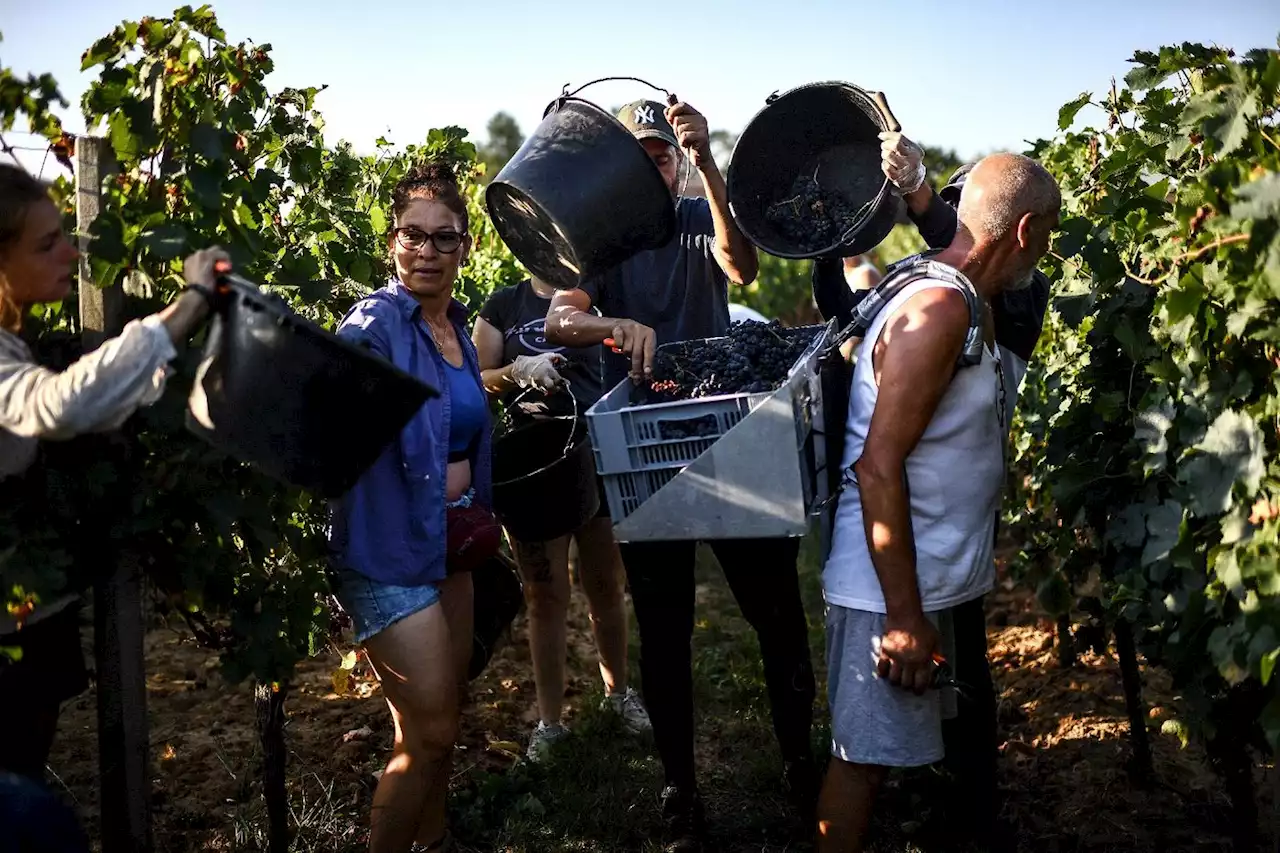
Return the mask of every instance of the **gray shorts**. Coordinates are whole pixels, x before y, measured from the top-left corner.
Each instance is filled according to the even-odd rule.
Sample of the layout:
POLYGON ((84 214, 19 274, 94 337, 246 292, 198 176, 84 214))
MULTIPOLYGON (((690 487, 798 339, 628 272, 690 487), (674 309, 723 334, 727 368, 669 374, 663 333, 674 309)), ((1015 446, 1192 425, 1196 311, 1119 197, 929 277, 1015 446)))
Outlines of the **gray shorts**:
MULTIPOLYGON (((931 764, 944 758, 941 721, 956 716, 956 699, 953 688, 931 689, 921 696, 879 678, 876 667, 880 639, 884 633, 885 615, 827 604, 826 629, 828 696, 831 718, 833 757, 852 763, 896 767, 911 767, 931 764)), ((940 630, 945 658, 953 662, 954 632, 949 609, 926 615, 940 630)))

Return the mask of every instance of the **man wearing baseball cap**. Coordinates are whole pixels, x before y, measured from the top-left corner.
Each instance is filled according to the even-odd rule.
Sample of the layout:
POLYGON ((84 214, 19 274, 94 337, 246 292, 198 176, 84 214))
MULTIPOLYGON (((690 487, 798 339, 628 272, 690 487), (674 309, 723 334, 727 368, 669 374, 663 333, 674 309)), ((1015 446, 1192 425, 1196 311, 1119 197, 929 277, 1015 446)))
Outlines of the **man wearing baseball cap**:
MULTIPOLYGON (((987 658, 985 614, 981 597, 954 608, 955 668, 971 674, 966 680, 967 691, 959 697, 957 717, 943 722, 946 762, 959 778, 959 811, 980 839, 991 843, 997 814, 996 759, 998 751, 995 696, 987 658)), ((921 147, 900 133, 882 133, 882 171, 906 203, 908 215, 930 249, 888 265, 885 277, 921 258, 933 256, 952 242, 958 226, 957 209, 963 188, 974 163, 961 165, 938 192, 927 182, 921 147)), ((1022 289, 1006 289, 991 300, 991 312, 1005 386, 1015 398, 1043 328, 1050 294, 1050 280, 1038 270, 1033 270, 1030 285, 1022 289)), ((838 323, 846 324, 863 293, 850 292, 838 259, 816 260, 813 270, 813 295, 823 317, 839 317, 838 323)))
MULTIPOLYGON (((666 343, 726 335, 729 325, 728 284, 747 285, 756 277, 759 261, 754 247, 737 228, 729 211, 725 181, 712 155, 706 118, 685 102, 667 106, 653 101, 638 101, 621 108, 616 117, 633 133, 662 175, 676 203, 677 233, 666 247, 642 252, 579 289, 559 292, 553 297, 545 326, 548 340, 562 346, 589 346, 611 338, 620 353, 605 352, 604 386, 607 390, 630 376, 636 383, 651 375, 655 348, 666 343), (701 181, 707 198, 678 197, 682 149, 701 181), (588 313, 594 305, 603 316, 588 313)), ((621 548, 640 635, 642 686, 666 780, 662 806, 672 839, 668 851, 701 851, 705 820, 695 778, 691 639, 695 612, 695 541, 623 543, 621 548)), ((816 800, 818 776, 809 746, 815 683, 796 568, 799 539, 714 540, 710 544, 744 615, 758 635, 776 735, 781 747, 788 789, 802 819, 809 822, 816 800)))

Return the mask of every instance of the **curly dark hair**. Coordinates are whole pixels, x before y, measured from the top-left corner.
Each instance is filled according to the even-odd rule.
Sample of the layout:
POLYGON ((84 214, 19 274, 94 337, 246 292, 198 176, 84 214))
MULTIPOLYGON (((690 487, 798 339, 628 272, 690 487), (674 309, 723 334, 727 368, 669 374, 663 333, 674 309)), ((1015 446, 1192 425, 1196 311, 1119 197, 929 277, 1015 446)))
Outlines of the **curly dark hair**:
POLYGON ((414 199, 426 199, 440 202, 462 219, 464 233, 469 230, 469 220, 466 202, 461 193, 454 169, 447 163, 440 161, 428 161, 410 169, 397 183, 392 193, 392 211, 397 222, 414 199))

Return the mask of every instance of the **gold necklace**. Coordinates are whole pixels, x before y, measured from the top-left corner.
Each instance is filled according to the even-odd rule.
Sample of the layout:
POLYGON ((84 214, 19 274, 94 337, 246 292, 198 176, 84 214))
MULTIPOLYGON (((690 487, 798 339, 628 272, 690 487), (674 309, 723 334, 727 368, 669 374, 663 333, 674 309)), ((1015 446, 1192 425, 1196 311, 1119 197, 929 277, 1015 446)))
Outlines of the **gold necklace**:
MULTIPOLYGON (((429 320, 426 321, 432 333, 431 337, 439 353, 444 356, 444 341, 445 335, 443 329, 439 328, 429 320)), ((447 320, 444 329, 448 329, 450 325, 447 320)))

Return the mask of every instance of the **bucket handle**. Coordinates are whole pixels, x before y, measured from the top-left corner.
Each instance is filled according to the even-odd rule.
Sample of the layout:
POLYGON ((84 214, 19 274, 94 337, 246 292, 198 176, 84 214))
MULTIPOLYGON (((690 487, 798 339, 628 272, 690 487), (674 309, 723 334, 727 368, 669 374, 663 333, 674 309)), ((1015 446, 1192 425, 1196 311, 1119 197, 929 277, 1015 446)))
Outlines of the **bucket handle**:
POLYGON ((882 114, 886 122, 888 131, 892 132, 901 133, 902 126, 892 111, 883 92, 875 91, 867 91, 866 93, 873 101, 882 114))
POLYGON ((608 76, 593 80, 578 87, 571 92, 569 90, 570 83, 563 84, 561 98, 565 99, 573 97, 586 88, 597 83, 613 81, 628 81, 637 82, 650 88, 663 93, 669 106, 677 104, 679 98, 672 92, 638 77, 622 76, 608 76))
MULTIPOLYGON (((547 419, 570 420, 575 423, 575 427, 571 428, 564 448, 559 458, 537 470, 523 476, 528 477, 542 472, 566 458, 572 448, 576 426, 580 414, 577 397, 571 392, 569 380, 562 377, 561 391, 569 394, 573 415, 547 416, 547 419)), ((504 409, 509 413, 516 404, 535 389, 531 386, 519 394, 508 404, 504 405, 504 409)))

